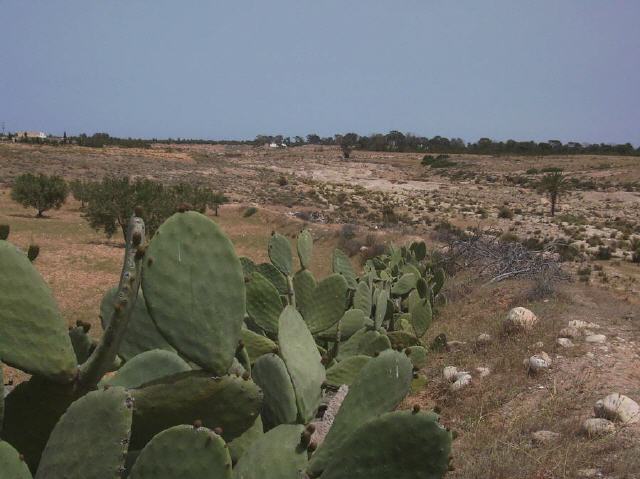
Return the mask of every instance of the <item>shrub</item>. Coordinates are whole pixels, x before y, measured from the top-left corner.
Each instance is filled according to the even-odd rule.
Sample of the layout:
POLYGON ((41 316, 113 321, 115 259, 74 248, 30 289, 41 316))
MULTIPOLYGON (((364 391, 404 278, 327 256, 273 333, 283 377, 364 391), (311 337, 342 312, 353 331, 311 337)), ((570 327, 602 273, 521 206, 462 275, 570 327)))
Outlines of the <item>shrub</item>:
POLYGON ((288 182, 287 178, 283 175, 281 175, 278 179, 278 185, 281 186, 285 186, 289 183, 288 182))
POLYGON ((609 247, 601 246, 600 246, 597 253, 596 254, 596 258, 600 260, 607 260, 611 259, 611 251, 609 247))
POLYGON ((246 208, 243 214, 243 217, 247 218, 252 216, 257 213, 258 209, 255 207, 251 206, 247 208, 246 208))
POLYGON ((44 212, 51 209, 59 209, 65 201, 69 191, 68 185, 62 177, 54 175, 49 176, 43 174, 35 175, 27 173, 17 177, 11 191, 11 198, 25 207, 34 207, 37 211, 37 217, 42 217, 44 212))
POLYGON ((539 172, 540 171, 536 168, 530 168, 526 170, 526 174, 530 174, 530 175, 534 174, 538 174, 539 172))
POLYGON ((431 155, 425 155, 420 163, 425 166, 429 166, 432 168, 445 168, 455 166, 457 165, 457 163, 449 160, 449 155, 439 155, 435 157, 431 155))
POLYGON ((513 218, 514 214, 509 208, 505 206, 501 206, 498 211, 498 218, 511 219, 513 218))

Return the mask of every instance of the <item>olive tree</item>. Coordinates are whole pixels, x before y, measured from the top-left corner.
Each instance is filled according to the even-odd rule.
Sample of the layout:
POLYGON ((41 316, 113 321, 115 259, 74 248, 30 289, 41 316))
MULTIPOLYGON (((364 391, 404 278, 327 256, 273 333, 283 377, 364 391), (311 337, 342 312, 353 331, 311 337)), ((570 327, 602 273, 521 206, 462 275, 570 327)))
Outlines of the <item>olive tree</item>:
POLYGON ((69 193, 69 189, 65 180, 61 176, 40 174, 34 175, 30 173, 20 175, 16 178, 11 191, 11 198, 25 207, 31 207, 37 209, 37 217, 43 217, 44 212, 51 209, 59 209, 65 201, 69 193))

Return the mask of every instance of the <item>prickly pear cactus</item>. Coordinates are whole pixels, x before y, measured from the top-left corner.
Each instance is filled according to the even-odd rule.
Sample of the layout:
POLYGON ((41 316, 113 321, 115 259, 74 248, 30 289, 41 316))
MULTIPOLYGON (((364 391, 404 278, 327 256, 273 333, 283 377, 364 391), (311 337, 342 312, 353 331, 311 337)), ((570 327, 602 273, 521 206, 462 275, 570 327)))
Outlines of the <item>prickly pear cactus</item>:
POLYGON ((360 372, 360 371, 368 362, 371 358, 370 356, 362 355, 355 355, 337 363, 326 371, 326 385, 338 389, 342 384, 350 386, 360 372))
POLYGON ((159 433, 148 443, 140 453, 134 465, 130 475, 130 479, 199 479, 208 477, 223 479, 230 479, 232 475, 232 465, 227 445, 223 439, 213 431, 196 423, 192 426, 184 425, 175 426, 159 433))
POLYGON ((92 392, 74 402, 60 419, 53 430, 45 448, 35 478, 40 479, 99 479, 118 476, 123 468, 131 427, 133 403, 128 393, 122 388, 112 388, 92 392))
POLYGON ((310 303, 306 309, 306 315, 304 318, 312 334, 314 334, 329 329, 341 319, 346 309, 348 286, 344 277, 338 274, 333 274, 320 281, 315 289, 310 303))
POLYGON ((352 434, 362 425, 383 413, 393 410, 402 400, 410 390, 412 375, 412 364, 404 353, 389 350, 381 353, 376 357, 367 362, 349 388, 349 391, 322 445, 311 458, 309 469, 309 473, 316 477, 327 467, 337 452, 342 449, 352 434))
POLYGON ((222 376, 227 371, 233 359, 238 342, 245 313, 245 289, 242 269, 231 242, 215 223, 200 213, 190 211, 172 215, 158 230, 149 244, 143 265, 143 278, 142 285, 147 306, 154 322, 162 334, 181 354, 205 369, 222 376))
POLYGON ((131 440, 131 449, 140 449, 155 435, 164 429, 181 424, 191 424, 197 420, 201 420, 203 425, 212 429, 219 427, 223 430, 222 435, 228 442, 239 436, 253 424, 262 407, 262 393, 252 380, 231 376, 214 377, 203 371, 192 371, 171 376, 146 384, 143 388, 130 390, 135 402, 134 417, 131 440))
MULTIPOLYGON (((175 350, 160 333, 149 315, 142 290, 140 291, 137 298, 123 339, 118 352, 119 356, 127 362, 137 355, 149 350, 160 349, 175 352, 175 350)), ((103 297, 100 307, 100 317, 103 330, 106 330, 109 325, 111 319, 111 315, 117 299, 118 287, 116 286, 108 290, 103 297)))
POLYGON ((296 422, 298 411, 296 401, 296 397, 291 378, 285 364, 280 357, 274 354, 267 354, 260 357, 255 363, 253 369, 253 378, 257 385, 261 388, 264 395, 264 405, 261 413, 264 420, 264 425, 269 429, 282 424, 291 424, 296 422))
POLYGON ((10 444, 4 441, 0 441, 0 469, 2 476, 8 479, 32 479, 32 476, 26 463, 20 453, 13 448, 10 444))
POLYGON ((246 290, 247 312, 250 317, 258 326, 271 335, 276 335, 278 330, 278 320, 283 308, 282 302, 278 291, 273 284, 257 271, 248 276, 248 281, 246 285, 246 290))
POLYGON ((289 240, 282 235, 274 232, 270 238, 268 246, 268 252, 271 262, 283 275, 290 276, 292 273, 292 259, 291 246, 289 240))
POLYGON ((158 379, 175 374, 192 370, 189 364, 176 354, 169 351, 159 350, 155 350, 147 351, 136 356, 131 360, 127 362, 116 372, 111 375, 107 376, 101 380, 98 387, 119 386, 129 389, 137 388, 145 384, 158 379))
POLYGON ((384 414, 365 423, 352 434, 335 453, 322 474, 322 479, 385 479, 393 477, 395 479, 412 479, 418 477, 428 479, 440 479, 447 473, 451 446, 451 434, 439 424, 437 414, 409 411, 397 411, 384 414), (383 444, 394 444, 391 448, 384 447, 383 444))
POLYGON ((371 289, 368 283, 363 281, 358 284, 355 292, 353 302, 353 307, 362 311, 368 318, 371 314, 372 306, 372 294, 371 289))
POLYGON ((258 416, 252 426, 240 436, 235 439, 228 444, 229 448, 229 452, 233 463, 237 463, 240 458, 251 448, 254 442, 264 435, 264 429, 261 416, 258 416))
POLYGON ((296 307, 305 318, 313 308, 314 296, 317 286, 317 282, 311 271, 305 269, 297 272, 293 277, 292 281, 296 302, 296 307))
POLYGON ((299 234, 297 238, 297 251, 300 264, 303 269, 309 269, 312 257, 313 245, 313 239, 310 231, 305 228, 299 234))
POLYGON ((266 278, 273 284, 281 295, 285 295, 288 294, 289 290, 287 279, 273 264, 269 263, 261 263, 256 266, 256 271, 263 275, 266 278))
POLYGON ((233 479, 300 479, 307 465, 307 448, 310 444, 306 438, 304 425, 281 425, 266 433, 254 442, 251 447, 239 460, 234 470, 233 479))
POLYGON ((312 419, 315 415, 321 399, 321 386, 325 379, 325 370, 321 362, 321 358, 311 333, 301 316, 292 306, 287 306, 280 316, 278 338, 281 354, 290 376, 296 396, 299 422, 305 423, 312 419))
POLYGON ((29 373, 44 376, 57 382, 71 382, 75 376, 77 363, 68 333, 66 323, 62 317, 49 288, 27 257, 9 242, 0 240, 0 317, 0 361, 29 373))
POLYGON ((347 282, 349 288, 355 290, 357 287, 356 275, 350 260, 348 256, 340 249, 335 249, 333 255, 333 262, 332 264, 334 273, 339 274, 344 277, 347 282))
POLYGON ((278 348, 277 344, 267 337, 254 332, 248 329, 244 328, 241 333, 241 341, 246 349, 252 364, 256 362, 259 357, 265 354, 277 352, 278 348))

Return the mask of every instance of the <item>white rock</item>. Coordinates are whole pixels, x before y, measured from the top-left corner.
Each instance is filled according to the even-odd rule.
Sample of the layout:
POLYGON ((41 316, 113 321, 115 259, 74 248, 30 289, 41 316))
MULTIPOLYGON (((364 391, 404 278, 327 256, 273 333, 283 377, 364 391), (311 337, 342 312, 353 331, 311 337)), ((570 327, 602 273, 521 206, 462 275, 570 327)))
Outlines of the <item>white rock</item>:
POLYGON ((599 344, 606 342, 606 336, 602 334, 592 334, 594 335, 589 335, 585 337, 585 341, 589 343, 601 343, 599 344))
POLYGON ((585 434, 591 437, 607 435, 615 432, 615 425, 610 421, 606 419, 600 418, 589 418, 584 421, 583 426, 583 430, 585 434))
POLYGON ((640 422, 640 406, 633 400, 626 396, 619 393, 613 393, 596 402, 594 409, 595 415, 600 418, 604 418, 615 421, 618 421, 624 424, 630 424, 640 422))
POLYGON ((487 345, 491 343, 492 342, 492 338, 489 334, 485 333, 482 333, 477 337, 476 342, 479 345, 487 345))
POLYGON ((589 328, 596 329, 600 328, 601 327, 597 324, 592 322, 588 322, 581 320, 573 320, 568 322, 568 327, 573 327, 579 329, 589 328))
POLYGON ((580 329, 573 327, 567 327, 562 329, 559 333, 559 337, 570 338, 574 339, 581 336, 582 334, 580 329))
POLYGON ((568 338, 562 337, 556 339, 557 344, 561 346, 561 347, 568 348, 574 347, 574 343, 568 338))
POLYGON ((551 357, 544 351, 540 353, 535 355, 534 355, 529 358, 524 360, 524 364, 527 369, 532 372, 536 373, 542 370, 549 368, 552 362, 551 357))
POLYGON ((582 469, 577 471, 577 477, 581 479, 588 479, 593 478, 602 477, 602 474, 600 470, 591 468, 589 469, 582 469))
POLYGON ((481 379, 482 378, 487 377, 490 373, 490 369, 486 367, 476 367, 475 370, 481 379))
POLYGON ((446 381, 451 382, 455 381, 456 380, 456 376, 458 372, 457 367, 453 366, 446 366, 443 370, 443 376, 446 381))
POLYGON ((530 331, 538 321, 538 319, 532 311, 522 307, 517 307, 510 310, 503 324, 504 330, 507 332, 515 332, 530 331))
POLYGON ((472 379, 471 375, 468 373, 462 373, 458 375, 457 374, 455 382, 451 383, 450 390, 453 391, 457 391, 470 384, 472 379))
POLYGON ((548 444, 557 441, 561 436, 560 434, 552 431, 541 430, 532 433, 532 439, 534 443, 539 444, 548 444))
POLYGON ((544 343, 541 341, 539 341, 529 346, 529 349, 536 350, 540 350, 544 347, 544 343))

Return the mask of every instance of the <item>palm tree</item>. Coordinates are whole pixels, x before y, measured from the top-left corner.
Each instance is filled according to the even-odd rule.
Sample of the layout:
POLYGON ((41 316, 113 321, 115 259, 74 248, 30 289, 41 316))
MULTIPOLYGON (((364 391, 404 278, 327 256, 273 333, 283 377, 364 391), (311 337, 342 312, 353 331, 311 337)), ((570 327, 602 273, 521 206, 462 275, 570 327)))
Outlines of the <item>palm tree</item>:
POLYGON ((551 205, 551 217, 555 216, 556 205, 559 196, 568 190, 569 185, 564 174, 560 171, 555 171, 545 175, 541 180, 539 186, 539 191, 542 193, 546 193, 549 198, 551 205))

